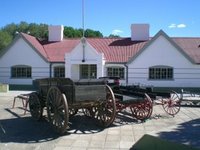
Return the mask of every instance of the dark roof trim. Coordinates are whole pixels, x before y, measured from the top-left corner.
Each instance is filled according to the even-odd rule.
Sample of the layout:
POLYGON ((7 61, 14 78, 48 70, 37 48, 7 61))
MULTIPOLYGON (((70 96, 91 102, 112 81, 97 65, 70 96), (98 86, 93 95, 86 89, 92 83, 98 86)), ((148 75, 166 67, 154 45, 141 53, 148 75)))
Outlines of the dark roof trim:
POLYGON ((105 62, 105 64, 120 64, 125 65, 127 63, 125 62, 105 62))
POLYGON ((146 48, 147 48, 155 41, 161 36, 165 36, 163 37, 166 38, 179 52, 183 54, 183 56, 191 62, 191 63, 196 64, 194 60, 185 53, 182 48, 175 43, 163 30, 160 30, 149 42, 145 44, 143 48, 133 57, 126 63, 129 64, 135 60, 142 52, 146 50, 146 48))

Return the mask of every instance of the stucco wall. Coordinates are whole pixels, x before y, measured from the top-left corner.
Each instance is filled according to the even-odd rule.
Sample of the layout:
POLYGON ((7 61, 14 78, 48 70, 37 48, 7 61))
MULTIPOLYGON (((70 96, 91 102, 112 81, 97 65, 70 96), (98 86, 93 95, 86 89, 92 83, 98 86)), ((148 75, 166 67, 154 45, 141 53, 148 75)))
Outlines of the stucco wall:
POLYGON ((49 64, 41 57, 39 55, 36 51, 21 38, 19 38, 16 42, 11 45, 11 46, 6 52, 0 59, 0 81, 1 83, 16 84, 32 84, 32 80, 36 79, 37 78, 48 77, 49 75, 49 64), (11 77, 11 67, 17 65, 24 65, 31 66, 32 68, 32 78, 28 79, 16 79, 11 77))
POLYGON ((179 51, 163 36, 160 36, 137 57, 128 65, 129 69, 128 70, 129 74, 127 75, 129 76, 128 80, 129 84, 137 83, 151 85, 161 87, 199 87, 200 85, 200 65, 196 65, 191 62, 179 51), (174 71, 174 79, 172 80, 149 80, 148 77, 149 71, 149 67, 160 65, 173 67, 174 71))
POLYGON ((66 54, 65 57, 65 69, 66 67, 65 73, 66 77, 68 77, 74 79, 79 79, 80 77, 79 69, 79 65, 84 64, 96 64, 97 66, 97 78, 103 76, 104 72, 103 73, 104 69, 105 61, 103 57, 103 54, 99 53, 86 41, 85 50, 85 58, 84 56, 85 61, 83 63, 83 48, 82 43, 79 43, 71 52, 66 54))

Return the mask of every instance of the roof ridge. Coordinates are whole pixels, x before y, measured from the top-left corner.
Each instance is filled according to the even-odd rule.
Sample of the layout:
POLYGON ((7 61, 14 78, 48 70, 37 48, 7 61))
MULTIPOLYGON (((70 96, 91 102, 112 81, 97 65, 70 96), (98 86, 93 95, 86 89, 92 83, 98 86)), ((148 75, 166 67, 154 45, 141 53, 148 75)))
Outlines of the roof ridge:
POLYGON ((173 39, 200 39, 200 37, 170 37, 173 39))

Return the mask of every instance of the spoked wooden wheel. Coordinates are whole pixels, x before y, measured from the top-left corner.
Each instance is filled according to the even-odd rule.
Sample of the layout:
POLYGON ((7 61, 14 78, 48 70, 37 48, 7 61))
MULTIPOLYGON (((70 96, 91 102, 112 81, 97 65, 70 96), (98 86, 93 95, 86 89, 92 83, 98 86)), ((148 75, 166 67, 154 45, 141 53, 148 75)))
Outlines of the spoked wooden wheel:
POLYGON ((105 127, 107 127, 111 124, 112 124, 115 119, 116 115, 116 104, 114 94, 111 88, 107 85, 106 86, 106 101, 101 104, 101 105, 97 107, 98 111, 97 114, 97 119, 101 122, 99 123, 105 127))
POLYGON ((98 115, 98 107, 91 107, 89 108, 83 108, 83 111, 84 115, 85 115, 89 117, 96 118, 94 117, 98 115))
POLYGON ((69 110, 69 117, 75 116, 77 114, 78 110, 79 109, 71 108, 69 110))
POLYGON ((171 96, 170 98, 162 99, 162 104, 163 108, 169 115, 173 116, 177 114, 180 110, 180 99, 177 93, 173 91, 172 90, 171 96))
POLYGON ((61 92, 57 87, 51 87, 48 92, 47 95, 47 112, 49 121, 54 128, 57 133, 63 134, 66 130, 68 126, 69 114, 68 106, 66 98, 67 97, 63 94, 61 92))
POLYGON ((29 97, 29 109, 32 117, 36 120, 38 120, 42 117, 43 109, 40 102, 38 95, 35 91, 34 93, 31 93, 29 97))
POLYGON ((147 119, 150 118, 151 115, 153 110, 153 104, 151 99, 145 92, 145 97, 144 101, 140 102, 141 103, 131 105, 130 107, 133 117, 134 117, 139 120, 143 120, 142 121, 147 119))

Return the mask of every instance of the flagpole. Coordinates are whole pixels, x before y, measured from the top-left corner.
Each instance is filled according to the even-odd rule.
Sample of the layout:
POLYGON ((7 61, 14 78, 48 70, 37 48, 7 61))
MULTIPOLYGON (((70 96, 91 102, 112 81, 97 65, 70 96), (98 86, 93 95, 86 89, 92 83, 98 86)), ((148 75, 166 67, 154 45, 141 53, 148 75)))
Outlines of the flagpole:
POLYGON ((82 24, 83 34, 82 32, 83 35, 81 36, 85 37, 85 32, 84 34, 85 30, 84 32, 85 28, 84 20, 85 22, 84 17, 84 0, 82 0, 82 24))
POLYGON ((82 0, 82 30, 83 30, 81 42, 82 42, 83 54, 83 56, 82 63, 86 62, 85 61, 85 41, 86 43, 85 38, 85 27, 84 20, 85 22, 84 17, 84 0, 82 0))

